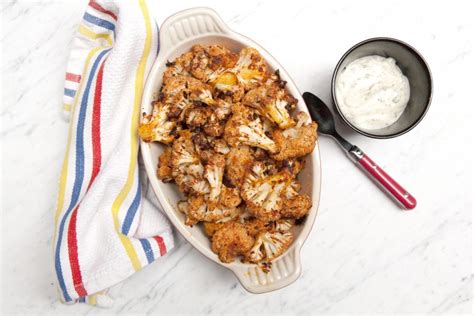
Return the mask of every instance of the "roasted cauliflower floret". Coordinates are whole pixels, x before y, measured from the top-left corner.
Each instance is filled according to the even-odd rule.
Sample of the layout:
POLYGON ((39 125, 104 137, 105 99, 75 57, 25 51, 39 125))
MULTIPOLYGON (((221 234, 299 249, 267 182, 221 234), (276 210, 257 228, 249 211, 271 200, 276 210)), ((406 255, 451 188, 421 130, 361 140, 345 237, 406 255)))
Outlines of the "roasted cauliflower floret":
POLYGON ((278 125, 279 128, 284 129, 290 128, 296 124, 292 118, 289 111, 296 106, 297 100, 287 93, 286 90, 274 85, 269 86, 263 86, 250 90, 243 99, 243 104, 250 106, 259 110, 260 113, 274 123, 278 125))
POLYGON ((209 237, 211 237, 220 229, 226 224, 224 223, 208 222, 204 222, 203 225, 204 230, 205 234, 209 237))
POLYGON ((192 133, 188 130, 184 130, 180 132, 180 136, 173 144, 171 154, 171 158, 172 174, 181 192, 186 193, 205 194, 209 193, 210 189, 208 182, 203 178, 204 172, 204 168, 195 150, 192 140, 192 133))
POLYGON ((271 225, 272 222, 269 222, 258 218, 252 217, 245 219, 243 222, 244 227, 246 228, 248 232, 252 237, 256 237, 259 233, 263 231, 267 231, 271 225))
POLYGON ((214 139, 212 142, 211 146, 213 147, 214 151, 220 154, 227 155, 230 151, 230 149, 225 140, 221 139, 214 139))
POLYGON ((189 69, 190 71, 190 65, 193 58, 193 54, 192 52, 188 52, 180 56, 173 62, 168 62, 167 64, 167 68, 163 75, 163 84, 167 84, 168 80, 172 77, 177 76, 190 76, 189 69))
POLYGON ((295 220, 293 219, 281 219, 270 223, 272 224, 271 225, 271 230, 274 231, 284 232, 289 231, 294 226, 295 222, 295 220))
POLYGON ((191 62, 190 71, 192 75, 196 78, 207 82, 212 81, 223 72, 227 69, 233 68, 238 59, 237 55, 233 53, 226 48, 220 45, 213 45, 205 47, 201 45, 196 45, 192 47, 193 58, 191 62))
POLYGON ((278 149, 276 154, 270 156, 274 159, 279 161, 292 158, 302 157, 312 152, 315 146, 317 137, 317 124, 314 122, 308 122, 309 119, 306 113, 300 112, 298 115, 298 122, 296 126, 285 130, 276 129, 272 135, 278 149))
POLYGON ((235 222, 227 222, 222 228, 215 232, 212 238, 212 249, 214 253, 216 253, 221 261, 227 263, 233 262, 236 256, 247 254, 254 244, 254 238, 249 235, 243 225, 235 222))
POLYGON ((236 65, 233 70, 236 75, 238 80, 245 89, 245 90, 249 90, 261 84, 266 79, 267 75, 267 67, 266 63, 260 54, 257 50, 253 48, 248 47, 241 50, 239 54, 239 58, 236 65))
POLYGON ((259 233, 254 244, 249 252, 245 256, 246 260, 253 263, 268 262, 276 258, 282 254, 287 250, 293 239, 292 233, 288 231, 281 232, 275 231, 273 232, 265 231, 259 233))
POLYGON ((305 159, 300 157, 301 158, 292 158, 279 161, 279 166, 280 168, 288 170, 291 175, 295 177, 302 171, 305 165, 305 159))
POLYGON ((177 75, 170 78, 162 88, 162 102, 172 105, 173 108, 171 109, 172 117, 178 117, 181 112, 190 106, 195 102, 201 102, 210 105, 215 104, 216 101, 213 98, 210 86, 194 78, 186 76, 177 75))
POLYGON ((248 170, 249 170, 252 165, 254 161, 250 148, 247 146, 240 146, 236 147, 231 147, 229 152, 226 157, 226 177, 230 182, 234 186, 240 187, 248 170))
POLYGON ((281 210, 281 216, 285 218, 293 218, 298 219, 303 217, 307 215, 312 206, 312 201, 310 197, 303 194, 299 194, 288 200, 285 200, 284 205, 281 210))
POLYGON ((187 224, 188 222, 192 225, 198 222, 226 222, 237 216, 240 212, 240 208, 229 208, 218 205, 211 207, 208 204, 204 195, 189 195, 186 204, 182 204, 182 208, 179 209, 188 216, 187 224))
POLYGON ((291 181, 291 177, 287 171, 283 171, 273 175, 267 175, 265 165, 261 162, 256 162, 251 169, 247 173, 241 189, 241 193, 242 199, 246 202, 247 208, 254 216, 263 220, 275 220, 281 218, 280 211, 284 202, 286 189, 291 181))
POLYGON ((210 187, 209 202, 216 203, 219 201, 219 197, 221 193, 223 174, 224 176, 225 163, 225 159, 223 155, 216 154, 210 158, 205 168, 204 176, 209 183, 210 187))
POLYGON ((240 196, 240 193, 238 188, 230 188, 224 185, 222 185, 221 192, 219 198, 220 204, 224 207, 231 208, 235 208, 239 206, 242 200, 240 196))
POLYGON ((240 104, 236 104, 233 108, 233 114, 226 124, 224 134, 224 139, 232 146, 237 146, 242 144, 261 148, 273 153, 277 152, 277 147, 274 141, 266 135, 263 126, 261 119, 256 111, 240 104))
POLYGON ((159 159, 157 171, 157 177, 164 182, 169 182, 173 180, 172 172, 171 157, 171 151, 172 153, 171 147, 167 147, 164 151, 159 157, 159 159))
POLYGON ((184 115, 187 126, 192 127, 192 128, 205 126, 208 120, 208 119, 212 112, 209 108, 201 106, 193 106, 193 107, 186 110, 184 115))
POLYGON ((203 128, 205 133, 210 136, 217 137, 221 136, 224 133, 225 123, 218 119, 218 118, 214 111, 208 118, 207 122, 203 128))
POLYGON ((176 122, 169 120, 168 115, 170 111, 170 107, 168 104, 164 104, 160 102, 154 102, 152 115, 144 115, 141 123, 138 129, 138 133, 141 138, 146 142, 158 141, 166 144, 170 144, 174 140, 175 136, 173 132, 176 126, 176 122))

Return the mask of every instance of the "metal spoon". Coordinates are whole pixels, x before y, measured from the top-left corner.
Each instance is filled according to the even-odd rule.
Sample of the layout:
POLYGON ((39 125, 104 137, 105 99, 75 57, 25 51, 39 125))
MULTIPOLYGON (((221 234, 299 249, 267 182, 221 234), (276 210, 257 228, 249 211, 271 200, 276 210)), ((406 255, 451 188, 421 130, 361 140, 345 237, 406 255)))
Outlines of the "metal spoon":
POLYGON ((304 92, 303 97, 311 116, 318 124, 318 133, 333 137, 339 143, 351 160, 364 170, 371 179, 388 193, 393 198, 405 208, 409 210, 415 208, 417 203, 415 198, 393 179, 381 168, 370 159, 362 150, 348 142, 337 133, 334 120, 331 112, 324 102, 310 92, 304 92))

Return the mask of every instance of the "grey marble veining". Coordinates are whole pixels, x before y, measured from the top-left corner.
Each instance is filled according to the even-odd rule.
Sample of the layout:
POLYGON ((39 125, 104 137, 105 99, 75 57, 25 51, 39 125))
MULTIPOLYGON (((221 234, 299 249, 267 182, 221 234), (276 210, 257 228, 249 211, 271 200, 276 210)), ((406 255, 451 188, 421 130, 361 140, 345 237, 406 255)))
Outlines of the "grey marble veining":
POLYGON ((314 229, 302 251, 303 274, 295 284, 276 292, 254 296, 245 292, 230 271, 209 261, 178 236, 177 249, 113 289, 116 299, 113 309, 105 310, 82 305, 66 306, 57 302, 51 240, 56 192, 68 126, 60 116, 64 73, 72 38, 87 1, 34 1, 20 0, 1 2, 2 100, 0 115, 2 210, 2 314, 182 314, 383 314, 472 314, 472 155, 466 151, 466 144, 472 144, 472 133, 469 129, 472 121, 472 82, 474 29, 468 1, 451 2, 412 2, 405 4, 395 1, 256 1, 244 0, 232 4, 226 1, 149 1, 159 22, 174 12, 189 7, 201 5, 214 8, 233 29, 254 39, 274 55, 292 76, 301 91, 311 90, 326 101, 330 100, 330 79, 333 68, 344 51, 360 40, 375 36, 392 36, 408 42, 421 51, 431 67, 434 78, 434 98, 427 116, 414 130, 398 138, 380 141, 354 134, 338 122, 342 133, 372 156, 374 160, 417 197, 419 204, 413 212, 402 212, 375 187, 342 153, 332 140, 321 137, 323 183, 321 201, 314 229))

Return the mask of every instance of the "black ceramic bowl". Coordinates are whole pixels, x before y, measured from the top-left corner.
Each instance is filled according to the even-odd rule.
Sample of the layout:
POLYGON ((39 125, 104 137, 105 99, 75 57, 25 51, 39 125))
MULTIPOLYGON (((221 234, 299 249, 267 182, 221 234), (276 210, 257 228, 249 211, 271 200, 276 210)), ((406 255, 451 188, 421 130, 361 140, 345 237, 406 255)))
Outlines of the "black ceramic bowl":
POLYGON ((403 134, 414 128, 422 119, 428 110, 432 96, 432 79, 430 70, 424 58, 411 46, 397 39, 382 37, 368 39, 361 42, 349 49, 342 57, 335 68, 332 79, 332 96, 337 112, 350 127, 359 133, 370 137, 383 139, 395 137, 403 134), (398 120, 391 125, 384 128, 365 130, 353 125, 344 115, 340 108, 337 100, 335 87, 337 78, 341 71, 350 63, 356 59, 371 55, 378 55, 384 57, 393 57, 396 61, 398 66, 409 80, 410 88, 410 97, 406 108, 398 120))

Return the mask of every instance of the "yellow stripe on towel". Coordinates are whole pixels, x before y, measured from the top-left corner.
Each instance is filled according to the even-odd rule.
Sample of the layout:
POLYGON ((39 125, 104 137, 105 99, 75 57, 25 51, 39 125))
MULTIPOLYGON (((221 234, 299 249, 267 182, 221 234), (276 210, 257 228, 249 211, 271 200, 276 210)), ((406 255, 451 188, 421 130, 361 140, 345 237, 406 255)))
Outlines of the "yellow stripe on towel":
POLYGON ((146 36, 144 48, 135 78, 135 95, 130 134, 131 139, 130 162, 129 164, 127 180, 124 186, 112 205, 112 211, 115 228, 135 270, 139 270, 141 266, 137 253, 128 237, 121 232, 118 216, 121 206, 128 195, 132 187, 137 166, 137 159, 138 147, 137 134, 139 111, 145 76, 145 71, 147 60, 151 50, 152 32, 149 14, 144 0, 138 0, 144 18, 146 30, 146 36))

